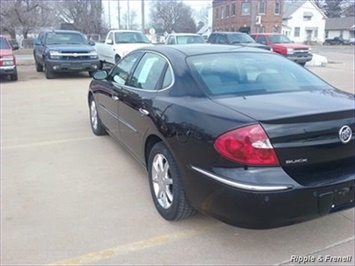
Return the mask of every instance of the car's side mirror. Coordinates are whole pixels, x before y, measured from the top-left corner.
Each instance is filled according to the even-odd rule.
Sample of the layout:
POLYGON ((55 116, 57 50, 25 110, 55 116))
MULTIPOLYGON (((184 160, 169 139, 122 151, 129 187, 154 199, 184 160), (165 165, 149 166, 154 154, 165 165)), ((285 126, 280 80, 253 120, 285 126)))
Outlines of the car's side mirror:
POLYGON ((100 70, 96 71, 93 75, 93 79, 98 80, 103 80, 107 78, 108 76, 107 72, 104 70, 100 70))
POLYGON ((87 43, 91 46, 95 46, 95 42, 91 40, 87 43))
POLYGON ((107 44, 112 45, 113 45, 113 40, 110 39, 106 41, 107 44))
POLYGON ((11 47, 12 45, 12 50, 18 50, 19 49, 19 45, 17 44, 12 44, 11 47))

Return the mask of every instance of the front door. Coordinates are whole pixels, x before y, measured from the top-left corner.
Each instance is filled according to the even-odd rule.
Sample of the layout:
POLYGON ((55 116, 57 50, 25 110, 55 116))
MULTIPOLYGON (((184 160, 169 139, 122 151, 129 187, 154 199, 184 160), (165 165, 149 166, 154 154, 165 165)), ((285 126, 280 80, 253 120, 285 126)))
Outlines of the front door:
POLYGON ((124 58, 119 64, 114 67, 109 74, 108 79, 98 90, 99 103, 101 104, 98 107, 100 117, 103 123, 111 133, 111 134, 119 139, 120 138, 119 127, 119 105, 121 100, 120 97, 121 93, 120 92, 128 79, 135 65, 138 60, 142 55, 142 53, 134 53, 124 58))
POLYGON ((120 132, 123 143, 139 158, 144 158, 144 145, 143 143, 145 134, 149 128, 153 123, 151 117, 154 113, 153 106, 153 101, 159 89, 163 87, 165 74, 168 64, 166 59, 155 53, 146 52, 138 64, 131 78, 124 88, 121 90, 119 95, 120 99, 119 116, 120 122, 120 132))

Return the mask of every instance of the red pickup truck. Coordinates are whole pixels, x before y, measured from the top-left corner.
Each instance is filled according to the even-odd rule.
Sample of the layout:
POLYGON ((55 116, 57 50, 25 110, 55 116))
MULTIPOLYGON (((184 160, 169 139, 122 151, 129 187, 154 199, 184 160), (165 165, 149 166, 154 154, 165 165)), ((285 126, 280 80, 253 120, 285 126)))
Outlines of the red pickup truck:
POLYGON ((0 35, 0 76, 10 76, 10 79, 14 81, 18 80, 18 76, 17 72, 16 61, 15 57, 13 53, 13 50, 17 50, 19 48, 18 45, 15 45, 11 46, 5 36, 0 35))
POLYGON ((257 42, 266 45, 272 48, 274 52, 278 53, 299 64, 303 66, 309 61, 311 61, 313 56, 310 52, 311 48, 308 46, 300 44, 296 44, 291 41, 288 37, 282 34, 276 33, 255 33, 250 36, 257 42))

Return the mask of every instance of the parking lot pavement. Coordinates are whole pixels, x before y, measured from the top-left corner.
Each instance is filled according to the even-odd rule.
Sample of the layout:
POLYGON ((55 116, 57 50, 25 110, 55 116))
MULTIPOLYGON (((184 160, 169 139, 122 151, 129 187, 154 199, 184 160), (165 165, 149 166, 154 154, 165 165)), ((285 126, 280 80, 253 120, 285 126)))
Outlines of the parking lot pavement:
MULTIPOLYGON (((30 265, 60 265, 175 264, 243 265, 247 264, 298 265, 301 259, 315 259, 310 265, 354 265, 354 210, 348 210, 311 221, 291 226, 269 230, 250 230, 232 227, 200 214, 182 222, 167 222, 158 215, 151 200, 146 172, 124 149, 108 136, 96 137, 90 131, 86 94, 90 79, 87 74, 60 76, 53 80, 46 80, 43 73, 36 73, 33 66, 19 66, 19 82, 5 81, 1 83, 1 216, 1 265, 17 264, 30 265), (351 256, 351 260, 343 263, 325 262, 326 256, 351 256)), ((310 69, 343 90, 354 91, 353 68, 349 70, 348 62, 310 69)))

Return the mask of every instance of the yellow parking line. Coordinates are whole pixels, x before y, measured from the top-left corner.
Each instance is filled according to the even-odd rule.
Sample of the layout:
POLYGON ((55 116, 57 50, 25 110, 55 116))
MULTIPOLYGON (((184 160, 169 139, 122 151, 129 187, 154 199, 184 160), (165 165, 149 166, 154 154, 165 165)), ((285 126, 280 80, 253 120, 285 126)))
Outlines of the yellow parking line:
POLYGON ((87 140, 98 139, 98 138, 94 136, 92 137, 74 138, 70 139, 66 139, 49 141, 33 143, 16 145, 10 146, 1 147, 1 150, 20 149, 21 148, 29 148, 41 146, 53 145, 58 144, 70 142, 80 141, 87 140))
POLYGON ((76 265, 82 265, 92 263, 119 256, 120 255, 142 250, 163 245, 170 242, 187 238, 200 234, 202 234, 219 226, 223 225, 223 223, 217 223, 212 225, 200 228, 199 229, 187 230, 180 232, 158 236, 156 237, 143 240, 110 248, 96 252, 91 253, 77 257, 56 262, 47 265, 55 266, 76 265))

